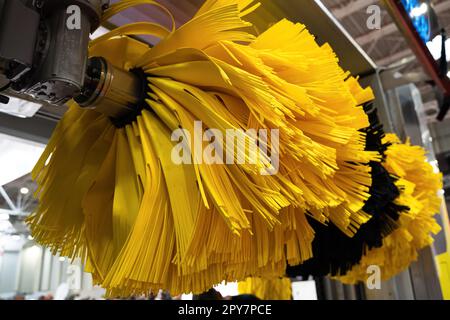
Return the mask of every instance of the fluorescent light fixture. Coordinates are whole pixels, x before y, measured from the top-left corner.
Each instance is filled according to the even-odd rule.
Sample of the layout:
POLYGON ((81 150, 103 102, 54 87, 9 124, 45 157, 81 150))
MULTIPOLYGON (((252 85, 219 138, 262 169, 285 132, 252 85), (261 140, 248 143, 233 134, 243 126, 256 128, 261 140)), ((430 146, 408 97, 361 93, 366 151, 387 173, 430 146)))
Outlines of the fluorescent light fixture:
POLYGON ((412 9, 410 13, 411 17, 415 18, 418 17, 419 17, 427 13, 428 11, 428 6, 426 3, 422 3, 421 5, 412 9))
POLYGON ((17 98, 13 97, 9 97, 10 99, 8 104, 0 104, 0 112, 6 113, 14 116, 24 118, 28 118, 33 117, 36 113, 42 106, 42 105, 17 98))
POLYGON ((102 26, 101 25, 98 29, 91 34, 90 39, 93 40, 109 32, 110 32, 110 30, 102 26))
MULTIPOLYGON (((440 59, 441 55, 442 43, 442 37, 441 35, 437 35, 433 40, 426 43, 427 46, 434 59, 436 60, 440 59)), ((447 55, 445 60, 450 61, 450 39, 445 40, 446 55, 447 55)))
POLYGON ((20 189, 20 193, 24 195, 28 194, 29 193, 29 189, 27 187, 23 187, 20 189))
POLYGON ((26 140, 0 133, 0 185, 4 185, 21 177, 31 172, 31 171, 41 155, 44 149, 44 145, 26 140))
POLYGON ((5 232, 3 233, 14 232, 15 229, 11 223, 12 222, 6 221, 0 221, 0 233, 5 232))
POLYGON ((9 214, 5 213, 0 213, 0 221, 9 221, 9 214))

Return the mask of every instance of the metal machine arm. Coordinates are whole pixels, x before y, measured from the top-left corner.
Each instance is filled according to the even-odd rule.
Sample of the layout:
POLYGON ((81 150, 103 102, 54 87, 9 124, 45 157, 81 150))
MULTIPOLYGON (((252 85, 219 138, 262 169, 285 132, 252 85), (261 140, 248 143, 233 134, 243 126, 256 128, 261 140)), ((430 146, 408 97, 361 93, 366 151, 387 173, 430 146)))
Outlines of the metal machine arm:
MULTIPOLYGON (((139 97, 141 84, 139 78, 132 73, 119 70, 101 58, 88 59, 88 46, 90 33, 96 30, 100 23, 101 14, 109 5, 109 0, 0 0, 0 90, 7 88, 21 95, 26 95, 38 102, 44 102, 56 105, 62 105, 73 98, 83 107, 93 108, 114 118, 123 117, 132 110, 139 97), (124 104, 124 96, 128 101, 124 104)), ((0 102, 8 103, 9 99, 5 95, 0 97, 0 102)))

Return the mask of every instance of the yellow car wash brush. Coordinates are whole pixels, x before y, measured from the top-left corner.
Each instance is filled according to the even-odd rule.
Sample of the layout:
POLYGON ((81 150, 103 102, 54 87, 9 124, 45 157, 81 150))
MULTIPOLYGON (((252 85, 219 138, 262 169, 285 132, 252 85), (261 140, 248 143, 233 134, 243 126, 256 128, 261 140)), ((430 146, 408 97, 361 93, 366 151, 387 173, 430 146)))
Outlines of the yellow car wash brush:
POLYGON ((397 201, 399 205, 408 206, 410 210, 400 215, 400 227, 384 239, 382 247, 369 250, 360 263, 344 276, 338 278, 341 282, 352 284, 367 280, 367 271, 369 266, 374 265, 381 267, 381 275, 383 280, 388 280, 406 269, 411 263, 417 259, 420 250, 433 243, 433 234, 440 232, 440 227, 434 217, 439 212, 442 199, 439 195, 439 191, 443 189, 442 174, 436 173, 431 165, 427 161, 426 152, 422 147, 410 145, 409 141, 403 145, 395 134, 386 135, 385 142, 391 144, 386 153, 385 167, 392 174, 400 178, 397 183, 401 193, 397 201))
POLYGON ((238 283, 238 288, 239 294, 244 295, 253 295, 262 300, 292 300, 292 286, 290 278, 247 278, 246 280, 238 283))
MULTIPOLYGON (((200 293, 223 281, 243 280, 250 276, 278 277, 284 274, 287 263, 297 264, 311 258, 314 233, 306 219, 306 213, 322 223, 332 223, 351 237, 370 217, 362 209, 369 196, 371 177, 369 162, 382 160, 378 152, 365 151, 365 133, 360 130, 370 125, 361 105, 373 98, 371 90, 361 88, 357 81, 339 67, 337 58, 328 45, 319 46, 303 25, 282 20, 257 37, 247 32, 251 24, 243 19, 259 5, 250 0, 207 0, 191 20, 177 29, 148 22, 140 22, 120 27, 90 43, 90 57, 100 57, 117 68, 140 75, 146 92, 139 111, 126 118, 113 121, 103 114, 79 107, 74 101, 56 129, 32 175, 40 187, 36 194, 40 205, 28 220, 33 235, 38 242, 65 256, 83 258, 96 283, 105 287, 110 295, 148 294, 163 288, 174 294, 185 292, 200 293), (129 35, 152 35, 161 39, 153 48, 130 38, 129 35)), ((144 4, 160 5, 153 1, 135 0, 115 3, 105 13, 103 21, 132 6, 144 4)))
MULTIPOLYGON (((384 162, 372 161, 371 165, 372 184, 369 192, 371 197, 366 201, 362 210, 370 215, 370 220, 361 226, 354 236, 350 237, 336 226, 331 224, 323 224, 308 217, 308 221, 316 234, 312 243, 313 257, 299 265, 292 265, 287 268, 287 275, 291 277, 301 276, 305 278, 312 276, 321 277, 329 275, 334 276, 345 275, 351 268, 359 263, 366 252, 371 249, 381 247, 385 237, 398 227, 399 216, 409 208, 397 204, 396 201, 400 193, 395 183, 397 179, 384 168, 384 162)), ((366 149, 378 152, 385 159, 385 153, 390 143, 384 141, 385 133, 378 117, 377 112, 372 103, 368 103, 364 107, 369 117, 370 127, 363 130, 366 134, 366 149)))

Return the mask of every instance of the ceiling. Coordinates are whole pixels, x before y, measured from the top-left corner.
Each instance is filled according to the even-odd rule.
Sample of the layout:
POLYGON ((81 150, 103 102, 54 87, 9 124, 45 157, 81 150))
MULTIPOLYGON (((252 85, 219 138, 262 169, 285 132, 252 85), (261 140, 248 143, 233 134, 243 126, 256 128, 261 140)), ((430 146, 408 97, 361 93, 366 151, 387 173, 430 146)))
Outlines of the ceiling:
MULTIPOLYGON (((399 62, 403 59, 412 61, 405 65, 401 71, 404 73, 409 72, 423 72, 422 68, 416 60, 405 39, 400 32, 380 0, 321 0, 332 12, 343 26, 363 49, 376 63, 380 67, 386 67, 399 62), (367 9, 371 5, 380 5, 382 18, 380 30, 369 30, 366 25, 368 16, 367 9)), ((438 107, 432 87, 424 82, 417 84, 421 92, 423 101, 428 114, 430 115, 428 120, 434 122, 438 107)), ((448 34, 450 34, 450 1, 446 0, 431 0, 432 4, 437 14, 441 27, 445 28, 448 34)))
POLYGON ((11 182, 0 188, 3 188, 3 192, 7 194, 8 200, 0 194, 0 214, 9 214, 9 227, 5 227, 5 221, 0 218, 0 234, 28 234, 29 232, 24 220, 36 207, 38 203, 36 199, 32 196, 37 187, 30 174, 27 174, 11 182), (26 195, 20 191, 25 187, 27 191, 26 195), (11 208, 11 206, 8 202, 12 202, 15 208, 11 208))
MULTIPOLYGON (((369 55, 379 66, 386 66, 396 62, 403 58, 410 56, 412 53, 403 37, 394 23, 380 0, 321 0, 331 11, 349 33, 354 37, 356 41, 369 55), (368 14, 366 11, 370 5, 380 5, 382 16, 381 30, 369 30, 366 25, 368 14)), ((447 32, 450 32, 450 1, 446 0, 431 0, 437 14, 441 25, 446 28, 447 32)))

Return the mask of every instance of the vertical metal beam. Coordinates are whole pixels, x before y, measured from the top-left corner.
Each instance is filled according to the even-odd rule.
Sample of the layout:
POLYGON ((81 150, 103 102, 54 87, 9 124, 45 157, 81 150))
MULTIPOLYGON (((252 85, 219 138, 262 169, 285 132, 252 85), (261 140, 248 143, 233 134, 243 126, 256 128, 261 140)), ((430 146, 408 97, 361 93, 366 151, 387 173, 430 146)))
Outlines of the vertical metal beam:
MULTIPOLYGON (((390 104, 388 111, 390 112, 392 120, 394 118, 393 131, 403 140, 408 136, 411 140, 412 144, 424 146, 428 149, 430 158, 434 158, 434 152, 429 138, 430 136, 429 130, 423 117, 423 106, 419 91, 414 85, 410 84, 388 92, 390 104)), ((396 278, 398 286, 398 294, 399 298, 404 299, 410 296, 412 290, 414 299, 424 300, 429 299, 442 299, 442 292, 439 280, 433 247, 431 246, 421 251, 417 262, 413 263, 409 270, 410 286, 406 277, 400 279, 396 278)))
POLYGON ((442 300, 443 298, 442 293, 437 275, 435 276, 437 270, 433 251, 432 247, 427 247, 420 252, 419 259, 411 265, 410 270, 413 287, 416 300, 442 300))
POLYGON ((344 289, 344 285, 340 282, 335 280, 330 280, 331 287, 332 291, 332 300, 346 300, 346 298, 344 289))
POLYGON ((325 277, 321 278, 323 286, 323 300, 333 300, 333 293, 331 281, 328 277, 325 277))
POLYGON ((412 281, 409 269, 408 269, 396 276, 393 280, 395 282, 396 292, 397 296, 396 297, 397 300, 414 300, 415 298, 412 281))
POLYGON ((343 286, 344 290, 345 300, 357 300, 357 295, 356 291, 355 286, 351 285, 345 285, 343 286))

